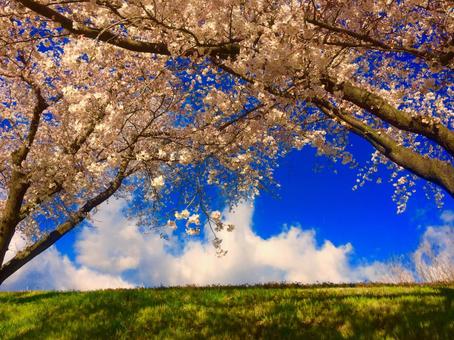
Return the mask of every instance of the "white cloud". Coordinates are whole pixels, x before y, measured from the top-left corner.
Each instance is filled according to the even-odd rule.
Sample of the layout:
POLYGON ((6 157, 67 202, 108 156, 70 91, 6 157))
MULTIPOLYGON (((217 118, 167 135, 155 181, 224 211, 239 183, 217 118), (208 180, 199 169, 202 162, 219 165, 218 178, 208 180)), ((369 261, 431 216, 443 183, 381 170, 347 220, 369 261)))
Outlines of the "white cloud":
MULTIPOLYGON (((156 286, 165 285, 249 284, 269 282, 300 282, 304 283, 325 282, 386 281, 408 281, 413 279, 413 273, 396 263, 375 262, 371 264, 353 266, 348 262, 353 248, 349 243, 344 245, 335 245, 329 241, 324 241, 321 245, 317 243, 315 231, 293 226, 270 238, 264 239, 254 232, 252 226, 253 206, 244 203, 233 212, 225 212, 226 222, 235 224, 236 228, 232 233, 224 231, 219 235, 223 239, 222 248, 228 250, 227 256, 217 258, 215 249, 211 243, 213 237, 206 227, 202 239, 179 239, 176 234, 168 241, 162 240, 159 235, 140 233, 134 222, 126 219, 121 212, 124 202, 120 200, 115 200, 103 205, 93 217, 93 227, 84 227, 75 245, 77 253, 76 264, 53 248, 41 255, 23 270, 13 276, 3 289, 76 289, 81 290, 103 288, 130 287, 134 285, 156 286)), ((435 233, 429 228, 424 237, 435 233)), ((20 240, 16 240, 16 244, 21 247, 20 240)))
MULTIPOLYGON (((65 290, 89 290, 111 288, 130 288, 134 286, 120 278, 120 277, 98 272, 83 266, 77 266, 59 252, 55 247, 51 248, 37 257, 6 280, 0 288, 0 290, 26 290, 35 289, 44 290, 48 289, 65 290)), ((16 252, 24 247, 26 243, 20 234, 16 233, 13 238, 10 249, 6 255, 6 260, 12 258, 16 252)))
POLYGON ((446 225, 435 227, 429 227, 424 234, 418 248, 413 254, 413 258, 418 276, 421 281, 426 281, 430 282, 437 281, 443 281, 452 282, 454 279, 454 226, 447 224, 446 225))
POLYGON ((228 251, 227 255, 220 258, 216 257, 215 250, 210 241, 213 237, 206 228, 203 240, 190 240, 184 243, 184 248, 177 252, 175 248, 179 245, 165 242, 157 235, 143 235, 134 227, 134 223, 125 219, 121 214, 121 201, 114 201, 108 206, 104 206, 95 217, 94 228, 85 228, 76 246, 79 254, 77 258, 78 262, 88 267, 111 274, 120 274, 128 269, 128 278, 132 278, 135 282, 148 286, 194 284, 198 285, 215 284, 237 284, 275 281, 300 282, 340 282, 349 281, 356 278, 348 264, 348 256, 352 249, 350 244, 336 246, 327 240, 319 247, 316 242, 314 230, 305 231, 297 227, 292 227, 269 239, 263 239, 252 231, 252 219, 253 209, 250 205, 242 204, 232 213, 226 213, 226 221, 236 225, 235 232, 222 231, 220 236, 223 240, 222 247, 228 251))

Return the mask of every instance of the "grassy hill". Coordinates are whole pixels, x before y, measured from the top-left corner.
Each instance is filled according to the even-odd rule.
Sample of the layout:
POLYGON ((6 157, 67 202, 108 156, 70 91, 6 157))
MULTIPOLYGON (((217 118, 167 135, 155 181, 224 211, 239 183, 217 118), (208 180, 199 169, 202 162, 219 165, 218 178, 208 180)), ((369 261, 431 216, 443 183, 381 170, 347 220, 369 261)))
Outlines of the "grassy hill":
POLYGON ((309 287, 293 286, 257 286, 251 287, 170 288, 164 289, 111 290, 88 292, 36 292, 0 293, 0 339, 58 339, 137 338, 141 339, 160 338, 212 338, 221 339, 270 338, 274 339, 291 338, 323 338, 327 339, 346 338, 380 339, 384 338, 417 339, 454 339, 454 286, 313 286, 309 287))

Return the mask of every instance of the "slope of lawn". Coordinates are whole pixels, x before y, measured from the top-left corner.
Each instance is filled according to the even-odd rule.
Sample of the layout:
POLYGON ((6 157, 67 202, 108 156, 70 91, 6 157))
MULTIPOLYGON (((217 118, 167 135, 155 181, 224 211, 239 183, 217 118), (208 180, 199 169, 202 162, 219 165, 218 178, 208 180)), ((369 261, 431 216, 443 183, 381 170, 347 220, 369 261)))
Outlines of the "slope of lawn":
POLYGON ((160 338, 207 338, 226 339, 267 338, 277 339, 288 338, 352 338, 375 339, 389 338, 410 339, 454 339, 454 286, 367 286, 273 286, 145 289, 125 290, 111 290, 88 292, 55 292, 51 291, 35 292, 0 293, 0 339, 62 339, 137 338, 141 339, 160 338))

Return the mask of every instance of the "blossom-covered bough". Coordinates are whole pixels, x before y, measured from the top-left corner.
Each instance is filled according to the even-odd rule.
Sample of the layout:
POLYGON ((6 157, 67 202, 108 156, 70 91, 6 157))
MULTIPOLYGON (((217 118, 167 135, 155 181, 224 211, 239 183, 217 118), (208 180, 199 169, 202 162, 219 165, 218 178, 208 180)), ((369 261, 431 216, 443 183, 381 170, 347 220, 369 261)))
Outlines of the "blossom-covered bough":
MULTIPOLYGON (((348 131, 357 134, 376 148, 368 167, 359 170, 359 186, 368 180, 381 165, 389 167, 399 210, 403 210, 418 177, 424 179, 440 201, 443 191, 454 196, 454 142, 452 101, 453 59, 453 11, 449 1, 338 0, 196 0, 178 1, 142 0, 0 0, 0 100, 1 106, 0 139, 0 283, 87 218, 94 209, 113 195, 128 197, 140 185, 143 200, 156 202, 171 194, 172 188, 183 188, 181 196, 187 208, 171 217, 165 226, 176 228, 176 220, 186 220, 187 234, 199 233, 200 213, 204 215, 215 233, 225 227, 218 212, 211 212, 203 189, 206 185, 217 187, 231 205, 243 198, 251 198, 272 179, 273 160, 292 149, 312 145, 322 154, 354 165, 354 160, 346 148, 348 131), (5 262, 5 255, 15 231, 28 237, 30 245, 5 262)), ((219 248, 221 240, 215 236, 214 245, 219 248)))

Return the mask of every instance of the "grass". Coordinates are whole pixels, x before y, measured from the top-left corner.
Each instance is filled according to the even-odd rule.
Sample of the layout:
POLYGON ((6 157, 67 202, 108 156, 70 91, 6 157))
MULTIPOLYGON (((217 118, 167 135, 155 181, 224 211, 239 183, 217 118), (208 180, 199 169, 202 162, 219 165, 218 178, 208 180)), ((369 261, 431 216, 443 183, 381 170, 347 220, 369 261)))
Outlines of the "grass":
POLYGON ((278 286, 183 288, 111 290, 88 292, 59 292, 47 291, 8 293, 0 293, 0 339, 95 339, 104 338, 127 339, 133 338, 142 339, 162 338, 173 339, 198 339, 202 338, 233 339, 262 338, 273 339, 296 338, 308 339, 315 338, 333 339, 341 338, 376 339, 454 339, 454 286, 365 286, 278 286))

